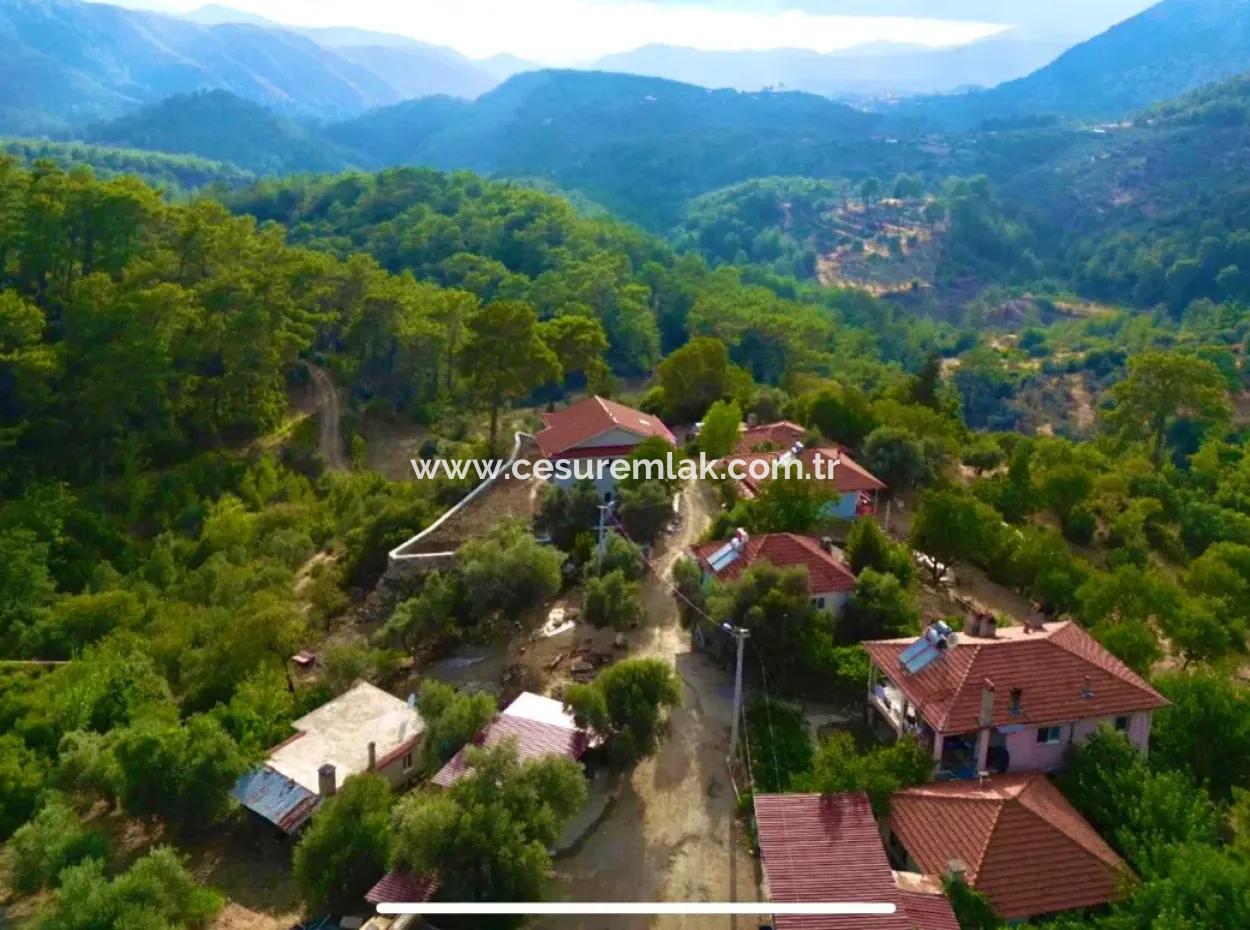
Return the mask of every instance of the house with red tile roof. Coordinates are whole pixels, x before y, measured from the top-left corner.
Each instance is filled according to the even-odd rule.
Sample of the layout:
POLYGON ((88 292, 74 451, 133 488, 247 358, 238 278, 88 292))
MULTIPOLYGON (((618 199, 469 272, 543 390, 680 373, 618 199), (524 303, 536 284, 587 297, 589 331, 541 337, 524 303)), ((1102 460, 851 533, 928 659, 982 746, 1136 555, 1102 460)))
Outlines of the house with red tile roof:
POLYGON ((826 538, 786 533, 763 534, 752 536, 740 529, 731 539, 691 546, 690 554, 703 570, 705 579, 718 582, 733 581, 754 564, 767 562, 778 568, 800 567, 807 571, 813 607, 835 613, 841 609, 855 586, 855 576, 844 560, 841 552, 826 538))
POLYGON ((889 819, 890 845, 913 869, 929 873, 963 872, 965 880, 988 898, 995 911, 1005 920, 1017 921, 1065 911, 1104 905, 1120 897, 1133 878, 1126 865, 1069 803, 1044 773, 1013 773, 966 781, 948 781, 905 789, 893 795, 889 819))
POLYGON ((744 425, 735 451, 744 454, 753 452, 784 451, 803 441, 808 432, 804 427, 789 421, 779 421, 774 423, 751 425, 744 425))
POLYGON ((868 705, 894 734, 912 733, 932 752, 940 775, 968 778, 987 771, 1012 772, 1054 771, 1062 766, 1067 746, 1085 740, 1102 725, 1120 731, 1145 755, 1153 712, 1169 704, 1164 697, 1071 620, 998 628, 990 615, 971 615, 963 631, 953 631, 940 621, 929 626, 920 638, 864 642, 871 664, 868 705))
MULTIPOLYGON (((511 740, 515 743, 518 758, 521 762, 552 756, 562 756, 578 762, 592 743, 591 734, 578 726, 574 718, 559 701, 525 691, 498 714, 473 740, 471 747, 486 748, 511 740)), ((472 770, 466 755, 470 745, 462 748, 431 778, 431 783, 440 787, 449 787, 472 770)))
POLYGON ((603 475, 590 478, 605 500, 612 500, 617 480, 607 473, 607 465, 614 460, 627 458, 636 446, 644 440, 655 437, 675 447, 676 439, 668 428, 658 417, 598 396, 592 396, 560 410, 543 414, 544 428, 535 434, 535 440, 545 458, 557 462, 569 462, 570 477, 558 475, 552 481, 562 486, 570 486, 588 475, 602 471, 603 475))
POLYGON ((866 793, 855 792, 831 795, 807 794, 755 795, 754 806, 766 897, 773 903, 834 903, 881 904, 892 906, 894 912, 870 915, 774 915, 775 930, 960 930, 955 916, 936 876, 892 871, 866 793))
MULTIPOLYGON (((755 498, 764 484, 778 473, 804 475, 825 485, 835 500, 827 507, 827 514, 848 520, 876 512, 877 495, 888 488, 884 483, 852 458, 846 449, 835 444, 804 446, 800 438, 783 450, 743 451, 743 444, 752 441, 744 437, 751 436, 756 438, 792 436, 796 426, 787 422, 754 428, 746 431, 737 451, 718 461, 720 469, 736 481, 740 494, 747 499, 755 498), (790 462, 790 471, 782 470, 790 462)), ((763 445, 771 447, 772 439, 765 439, 763 445)))

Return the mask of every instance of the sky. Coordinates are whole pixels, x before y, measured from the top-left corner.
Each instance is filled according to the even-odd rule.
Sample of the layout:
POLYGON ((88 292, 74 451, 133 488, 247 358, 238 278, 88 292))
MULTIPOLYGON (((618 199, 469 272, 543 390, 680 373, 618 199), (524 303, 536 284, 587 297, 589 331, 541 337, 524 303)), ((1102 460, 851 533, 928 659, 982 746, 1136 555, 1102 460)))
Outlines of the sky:
MULTIPOLYGON (((548 65, 574 65, 653 43, 717 50, 800 48, 828 52, 868 42, 893 41, 939 47, 966 43, 1000 32, 1011 24, 988 19, 947 19, 913 16, 844 15, 847 10, 873 9, 873 2, 769 0, 524 0, 230 0, 225 5, 287 24, 305 26, 347 26, 404 34, 423 41, 451 47, 475 59, 506 53, 548 65)), ((186 13, 204 0, 123 0, 124 5, 186 13)), ((943 5, 935 1, 925 5, 937 12, 943 5)))

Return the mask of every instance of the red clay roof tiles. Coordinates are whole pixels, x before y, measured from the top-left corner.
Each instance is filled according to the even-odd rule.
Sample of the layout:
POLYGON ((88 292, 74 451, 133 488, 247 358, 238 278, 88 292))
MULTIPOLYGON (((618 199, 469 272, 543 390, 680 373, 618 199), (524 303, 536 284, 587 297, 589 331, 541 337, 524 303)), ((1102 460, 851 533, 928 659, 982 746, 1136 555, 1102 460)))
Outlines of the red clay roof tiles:
POLYGON ((757 451, 785 451, 804 438, 807 431, 802 427, 787 420, 745 428, 742 433, 735 451, 742 453, 757 451))
POLYGON ((944 895, 901 890, 884 852, 881 836, 866 795, 858 792, 833 795, 802 794, 756 795, 754 801, 760 850, 770 901, 777 903, 827 902, 886 903, 895 904, 895 914, 864 916, 836 915, 778 915, 775 919, 776 930, 959 930, 952 910, 944 895))
MULTIPOLYGON (((544 427, 534 437, 544 455, 550 457, 565 454, 583 444, 614 429, 622 429, 638 436, 640 440, 657 436, 675 445, 675 437, 659 418, 604 398, 591 396, 566 408, 543 415, 544 427)), ((613 446, 614 454, 620 454, 620 450, 613 446)))
POLYGON ((735 579, 755 562, 766 561, 779 568, 803 566, 808 570, 811 591, 815 593, 836 592, 849 592, 855 587, 855 576, 838 555, 825 551, 819 538, 787 533, 757 535, 749 538, 740 556, 715 573, 711 568, 707 560, 729 540, 712 542, 692 547, 692 553, 701 566, 722 581, 735 579))
POLYGON ((994 687, 992 724, 998 726, 1013 724, 1037 726, 1151 710, 1167 705, 1167 701, 1144 680, 1107 651, 1073 621, 1063 621, 1029 633, 1026 627, 1001 627, 993 639, 958 634, 956 645, 918 672, 909 674, 899 663, 899 655, 915 640, 901 639, 863 643, 871 659, 917 708, 927 724, 942 733, 967 732, 979 728, 982 690, 988 680, 994 687), (1012 691, 1019 689, 1018 713, 1012 711, 1012 691))
POLYGON ((937 873, 945 871, 953 859, 966 865, 968 882, 988 897, 1001 918, 1011 920, 1104 904, 1118 897, 1130 876, 1124 863, 1073 808, 1043 773, 1015 773, 976 780, 943 782, 906 789, 893 795, 891 805, 890 828, 922 871, 937 873))
MULTIPOLYGON (((818 470, 838 494, 885 490, 887 486, 841 449, 833 447, 813 447, 800 451, 798 458, 803 464, 804 473, 815 481, 818 470), (817 465, 818 458, 822 463, 817 465)), ((721 459, 722 468, 735 459, 747 463, 745 468, 749 468, 752 461, 771 462, 780 458, 783 452, 738 452, 721 459)), ((741 484, 748 494, 755 494, 764 482, 748 477, 742 480, 741 484)))

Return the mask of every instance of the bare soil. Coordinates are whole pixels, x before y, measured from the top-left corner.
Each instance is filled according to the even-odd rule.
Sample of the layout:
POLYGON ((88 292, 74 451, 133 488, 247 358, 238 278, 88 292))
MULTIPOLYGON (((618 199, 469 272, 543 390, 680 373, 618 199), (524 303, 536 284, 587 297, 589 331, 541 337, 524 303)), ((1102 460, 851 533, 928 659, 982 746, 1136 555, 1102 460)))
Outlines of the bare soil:
MULTIPOLYGON (((736 814, 736 797, 726 762, 732 707, 731 675, 703 655, 691 652, 689 635, 680 625, 677 609, 667 581, 674 563, 710 522, 715 506, 707 489, 691 485, 684 490, 681 527, 658 547, 643 589, 649 617, 645 625, 627 636, 629 656, 653 656, 673 663, 684 684, 683 704, 670 717, 670 731, 657 756, 643 761, 624 782, 613 807, 596 829, 569 855, 556 861, 555 895, 564 900, 623 901, 759 901, 757 867, 736 814)), ((536 925, 555 930, 619 928, 723 928, 753 930, 759 923, 754 917, 549 918, 536 925)))

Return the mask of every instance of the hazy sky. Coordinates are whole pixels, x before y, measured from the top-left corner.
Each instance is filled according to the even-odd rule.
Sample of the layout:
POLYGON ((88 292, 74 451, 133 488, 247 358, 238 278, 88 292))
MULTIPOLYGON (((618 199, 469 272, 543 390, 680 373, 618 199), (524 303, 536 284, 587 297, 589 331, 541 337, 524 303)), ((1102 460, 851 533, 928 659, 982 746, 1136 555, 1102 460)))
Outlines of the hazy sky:
MULTIPOLYGON (((657 0, 423 0, 229 0, 225 5, 288 24, 310 26, 351 26, 400 33, 429 42, 450 46, 474 58, 506 52, 548 64, 574 64, 655 42, 716 50, 794 47, 826 52, 866 42, 886 40, 938 46, 966 43, 1002 30, 1006 24, 994 21, 885 16, 840 15, 791 0, 720 0, 716 2, 657 0)), ((205 0, 122 0, 128 5, 185 13, 205 0)), ((928 5, 939 17, 942 4, 936 1, 928 5)), ((873 9, 873 3, 863 3, 860 8, 873 9)))

